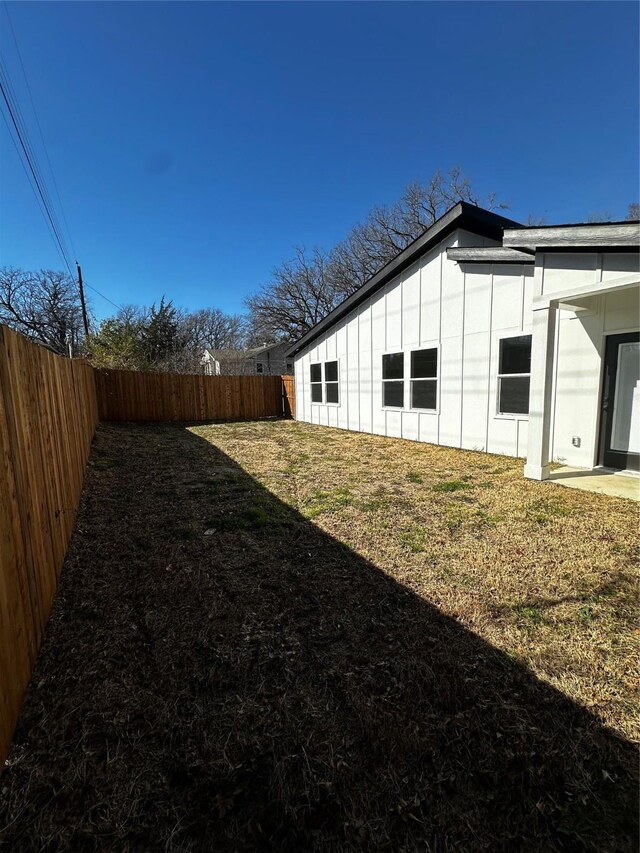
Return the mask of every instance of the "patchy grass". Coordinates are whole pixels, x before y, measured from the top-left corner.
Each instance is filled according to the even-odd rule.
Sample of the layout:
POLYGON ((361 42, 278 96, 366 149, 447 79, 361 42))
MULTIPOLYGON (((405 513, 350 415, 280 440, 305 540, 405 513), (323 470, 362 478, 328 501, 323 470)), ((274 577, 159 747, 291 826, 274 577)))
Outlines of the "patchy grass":
POLYGON ((545 525, 549 523, 554 517, 562 517, 570 514, 570 510, 564 502, 558 498, 554 499, 548 499, 543 498, 532 501, 526 508, 527 517, 536 524, 545 525))
POLYGON ((312 491, 300 506, 303 516, 309 519, 313 519, 324 514, 336 513, 348 506, 354 505, 354 497, 351 491, 348 487, 342 487, 331 491, 319 490, 312 491))
POLYGON ((432 487, 434 492, 452 492, 467 488, 468 484, 461 480, 452 480, 450 481, 444 481, 434 484, 432 487))
POLYGON ((102 425, 98 431, 74 536, 0 790, 0 838, 11 850, 182 851, 455 851, 464 850, 635 851, 635 787, 637 574, 635 562, 637 507, 630 502, 523 480, 521 461, 284 421, 210 425, 102 425))

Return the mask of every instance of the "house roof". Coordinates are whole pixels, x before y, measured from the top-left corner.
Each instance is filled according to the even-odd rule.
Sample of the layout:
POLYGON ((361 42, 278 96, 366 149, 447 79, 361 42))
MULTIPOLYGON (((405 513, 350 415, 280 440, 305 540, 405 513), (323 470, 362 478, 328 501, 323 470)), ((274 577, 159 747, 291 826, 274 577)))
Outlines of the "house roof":
POLYGON ((208 349, 207 352, 214 358, 219 361, 239 360, 243 360, 254 355, 259 350, 253 349, 248 350, 238 349, 208 349))
POLYGON ((245 349, 225 349, 205 348, 204 353, 219 361, 238 361, 255 357, 264 353, 277 347, 284 346, 282 343, 271 343, 256 347, 245 349))
POLYGON ((535 253, 498 246, 491 247, 483 247, 463 248, 453 247, 447 249, 447 257, 451 260, 465 263, 520 264, 524 263, 533 265, 535 261, 535 253))
POLYGON ((504 228, 515 229, 521 227, 519 223, 461 200, 437 220, 406 248, 302 337, 287 351, 286 356, 295 355, 310 344, 325 331, 367 299, 414 262, 418 258, 456 229, 465 229, 482 236, 501 241, 504 228))
POLYGON ((286 346, 282 342, 278 343, 271 342, 273 343, 264 344, 263 346, 247 351, 252 355, 256 356, 263 353, 279 347, 286 346))
POLYGON ((524 227, 516 229, 504 228, 503 247, 528 251, 597 251, 601 250, 608 251, 616 250, 633 251, 640 247, 640 223, 636 221, 625 221, 621 222, 584 223, 548 226, 524 227))

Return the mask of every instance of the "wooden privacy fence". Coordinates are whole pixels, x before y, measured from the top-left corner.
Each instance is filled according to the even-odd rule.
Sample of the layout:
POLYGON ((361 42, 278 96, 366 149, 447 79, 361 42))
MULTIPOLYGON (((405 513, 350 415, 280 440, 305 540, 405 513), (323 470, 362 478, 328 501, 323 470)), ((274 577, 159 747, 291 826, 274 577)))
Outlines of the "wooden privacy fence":
POLYGON ((295 381, 293 376, 282 376, 282 389, 283 411, 283 416, 287 418, 295 418, 295 381))
POLYGON ((223 376, 184 375, 115 370, 96 370, 96 387, 100 421, 192 421, 248 419, 272 417, 292 417, 294 412, 293 377, 258 375, 223 376))
POLYGON ((82 488, 84 471, 98 417, 93 369, 85 362, 60 357, 0 325, 0 771, 7 753, 24 694, 46 625, 76 514, 82 488))
POLYGON ((95 370, 84 361, 60 357, 0 325, 0 768, 1 772, 53 601, 81 495, 85 467, 98 420, 192 421, 294 416, 293 377, 267 376, 210 377, 95 370))

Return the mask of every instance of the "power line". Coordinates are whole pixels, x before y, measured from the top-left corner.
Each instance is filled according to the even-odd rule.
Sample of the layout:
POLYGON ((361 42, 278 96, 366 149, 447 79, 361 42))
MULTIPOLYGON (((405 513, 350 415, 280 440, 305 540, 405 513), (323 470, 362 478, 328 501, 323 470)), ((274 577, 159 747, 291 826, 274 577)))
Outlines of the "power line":
MULTIPOLYGON (((0 55, 0 92, 5 104, 15 132, 11 132, 11 125, 3 113, 4 119, 26 175, 51 236, 71 277, 74 278, 72 266, 55 208, 51 201, 45 180, 39 166, 38 161, 30 140, 28 130, 20 109, 19 103, 13 88, 8 70, 0 55)), ((14 43, 36 122, 68 238, 74 255, 76 253, 42 130, 38 117, 33 97, 6 2, 3 4, 10 26, 14 43)), ((86 286, 119 311, 122 307, 114 302, 95 287, 84 282, 86 286)))
POLYGON ((0 64, 0 93, 3 97, 17 137, 25 157, 29 169, 32 175, 38 194, 42 201, 47 218, 50 224, 57 244, 70 275, 73 277, 71 266, 51 210, 36 167, 32 158, 29 144, 25 141, 16 111, 13 106, 7 82, 4 78, 5 73, 0 64))
MULTIPOLYGON (((0 57, 0 76, 3 76, 6 91, 5 96, 9 101, 13 111, 12 121, 14 117, 22 136, 20 140, 27 150, 35 171, 35 179, 44 195, 43 201, 49 216, 52 220, 57 235, 60 235, 60 228, 55 211, 48 194, 46 185, 30 140, 26 124, 22 115, 18 101, 12 85, 8 70, 0 57)), ((66 250, 64 246, 65 263, 68 259, 66 250)))
POLYGON ((34 194, 34 196, 44 218, 45 223, 55 244, 55 237, 47 218, 41 201, 28 170, 20 153, 20 150, 12 132, 11 131, 11 127, 3 111, 2 115, 22 167, 28 182, 34 194))
MULTIPOLYGON (((0 58, 0 76, 3 80, 4 89, 2 93, 12 122, 29 169, 32 174, 37 194, 41 199, 45 214, 45 219, 49 221, 54 234, 54 241, 59 247, 65 264, 72 275, 68 254, 54 207, 49 196, 46 184, 30 139, 26 123, 23 118, 18 99, 13 88, 9 71, 0 58)), ((23 71, 24 78, 28 88, 28 82, 17 43, 6 3, 3 3, 7 17, 11 26, 23 71)), ((35 107, 32 102, 35 118, 39 125, 35 107)))
POLYGON ((66 232, 74 256, 77 256, 64 210, 48 151, 39 119, 31 89, 13 25, 9 12, 8 6, 5 1, 3 5, 9 24, 16 51, 20 64, 39 134, 49 169, 66 232))
POLYGON ((20 107, 17 97, 13 88, 7 68, 0 57, 0 70, 4 78, 4 83, 6 90, 6 94, 11 104, 25 144, 29 153, 36 172, 36 176, 46 196, 45 201, 50 212, 55 221, 56 229, 60 230, 54 208, 48 195, 46 185, 37 160, 20 107))
POLYGON ((119 310, 122 310, 122 306, 114 302, 109 298, 104 295, 101 291, 84 281, 84 286, 90 289, 94 292, 98 294, 101 298, 108 302, 112 305, 119 310))

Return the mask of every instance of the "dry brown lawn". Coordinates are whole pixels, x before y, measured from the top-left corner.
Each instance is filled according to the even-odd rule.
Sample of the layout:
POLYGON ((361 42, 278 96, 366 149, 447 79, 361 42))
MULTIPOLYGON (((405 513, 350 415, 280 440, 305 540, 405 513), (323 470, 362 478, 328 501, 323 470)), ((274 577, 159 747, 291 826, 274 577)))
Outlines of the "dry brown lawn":
POLYGON ((521 460, 287 422, 193 428, 194 432, 219 447, 270 492, 405 586, 594 712, 607 724, 629 739, 637 738, 637 601, 638 504, 523 479, 521 460))
POLYGON ((636 768, 637 506, 630 502, 522 479, 522 461, 288 422, 253 422, 209 425, 102 425, 98 430, 84 496, 56 603, 0 788, 0 837, 15 850, 319 851, 636 850, 636 768))

